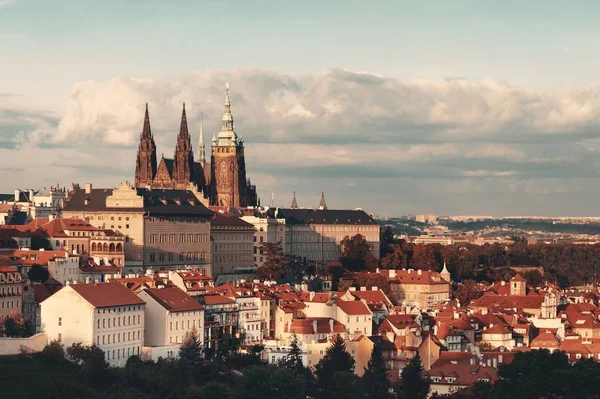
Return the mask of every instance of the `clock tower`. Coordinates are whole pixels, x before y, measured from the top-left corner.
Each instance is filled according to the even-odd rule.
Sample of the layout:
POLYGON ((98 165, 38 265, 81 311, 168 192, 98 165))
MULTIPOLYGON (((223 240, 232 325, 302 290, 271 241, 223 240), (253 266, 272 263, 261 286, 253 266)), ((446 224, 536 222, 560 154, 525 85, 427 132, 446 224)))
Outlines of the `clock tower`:
POLYGON ((212 139, 211 170, 211 204, 218 206, 231 207, 239 207, 256 206, 256 192, 247 180, 246 175, 244 152, 244 143, 242 138, 237 136, 234 130, 233 119, 231 112, 231 105, 227 85, 221 131, 212 139))

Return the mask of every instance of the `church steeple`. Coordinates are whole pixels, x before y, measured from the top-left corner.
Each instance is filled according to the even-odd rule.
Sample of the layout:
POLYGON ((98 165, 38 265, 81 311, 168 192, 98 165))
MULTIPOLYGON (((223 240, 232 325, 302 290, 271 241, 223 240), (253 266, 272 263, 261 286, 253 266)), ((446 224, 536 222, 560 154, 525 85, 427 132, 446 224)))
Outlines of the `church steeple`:
POLYGON ((291 209, 297 209, 298 207, 295 191, 293 193, 293 199, 291 205, 291 209))
POLYGON ((224 110, 222 118, 222 124, 221 131, 218 133, 217 140, 219 146, 223 146, 242 145, 238 138, 234 130, 233 118, 231 112, 231 104, 229 96, 229 86, 230 85, 226 84, 226 89, 224 105, 224 110))
POLYGON ((203 125, 203 117, 200 122, 200 133, 199 137, 198 156, 198 161, 201 165, 203 169, 204 168, 206 161, 206 156, 204 140, 203 125))
POLYGON ((176 149, 174 154, 173 175, 174 180, 184 186, 193 181, 193 154, 188 127, 185 107, 185 103, 183 103, 182 116, 181 115, 180 130, 177 139, 176 149))
POLYGON ((140 135, 140 140, 137 155, 135 173, 135 187, 144 187, 151 184, 156 174, 157 169, 156 146, 151 131, 148 107, 148 103, 146 103, 143 127, 142 131, 140 135))
POLYGON ((322 192, 321 201, 320 199, 319 209, 321 210, 325 210, 327 209, 326 200, 325 202, 324 192, 322 192))

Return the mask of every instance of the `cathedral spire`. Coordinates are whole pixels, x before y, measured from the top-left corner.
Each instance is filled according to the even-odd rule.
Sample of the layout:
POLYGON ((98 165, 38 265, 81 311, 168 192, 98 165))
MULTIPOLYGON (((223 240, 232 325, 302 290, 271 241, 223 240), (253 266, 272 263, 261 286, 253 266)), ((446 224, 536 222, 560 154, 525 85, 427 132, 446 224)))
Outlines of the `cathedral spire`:
POLYGON ((152 134, 151 132, 149 114, 148 107, 148 103, 146 103, 145 106, 145 112, 143 128, 141 136, 147 138, 152 138, 152 134))
POLYGON ((143 126, 140 136, 140 140, 137 155, 135 173, 135 187, 144 187, 150 185, 156 174, 157 169, 156 150, 156 146, 151 132, 148 105, 146 102, 143 126))
POLYGON ((181 120, 180 127, 179 136, 185 138, 189 139, 189 135, 188 128, 186 113, 185 107, 185 103, 184 101, 183 106, 181 120))
POLYGON ((293 199, 291 204, 291 208, 293 209, 297 209, 298 207, 295 191, 293 193, 293 199))
POLYGON ((218 146, 243 146, 242 141, 238 139, 238 138, 234 130, 234 126, 233 119, 231 112, 231 104, 229 94, 229 86, 230 85, 226 84, 226 89, 224 105, 224 110, 222 118, 222 124, 221 129, 216 138, 218 146))
POLYGON ((199 139, 198 156, 198 160, 203 168, 204 168, 206 160, 206 156, 204 140, 203 125, 203 116, 200 122, 200 134, 199 139))
POLYGON ((325 210, 327 209, 326 200, 325 202, 324 192, 322 192, 321 201, 320 199, 319 209, 321 210, 325 210))

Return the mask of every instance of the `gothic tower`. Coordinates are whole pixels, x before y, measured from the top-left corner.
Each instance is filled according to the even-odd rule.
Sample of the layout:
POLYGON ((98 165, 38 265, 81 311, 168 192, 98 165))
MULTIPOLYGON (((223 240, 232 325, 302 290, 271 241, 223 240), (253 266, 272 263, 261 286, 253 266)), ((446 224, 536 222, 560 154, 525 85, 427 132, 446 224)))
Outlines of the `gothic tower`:
POLYGON ((148 104, 146 103, 144 122, 137 154, 135 174, 135 187, 143 187, 151 184, 157 170, 157 165, 156 146, 151 132, 148 108, 148 104))
POLYGON ((226 90, 221 130, 212 142, 211 171, 211 204, 219 206, 244 207, 256 205, 256 195, 255 188, 248 183, 246 176, 243 139, 238 137, 234 130, 233 118, 231 112, 231 105, 227 85, 226 90))
POLYGON ((185 103, 184 102, 182 113, 179 133, 177 138, 177 142, 174 155, 173 168, 173 175, 172 177, 177 188, 182 189, 187 188, 187 185, 194 180, 194 164, 193 153, 187 122, 185 107, 185 103))

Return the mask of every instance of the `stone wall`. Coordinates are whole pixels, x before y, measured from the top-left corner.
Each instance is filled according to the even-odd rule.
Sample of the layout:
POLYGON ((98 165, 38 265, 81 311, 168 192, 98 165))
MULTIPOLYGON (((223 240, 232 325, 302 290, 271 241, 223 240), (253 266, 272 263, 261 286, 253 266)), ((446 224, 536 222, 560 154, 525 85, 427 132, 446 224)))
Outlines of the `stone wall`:
POLYGON ((40 333, 28 338, 12 338, 4 337, 0 338, 0 355, 14 355, 19 354, 22 352, 30 353, 39 352, 46 346, 47 338, 44 333, 40 333))

